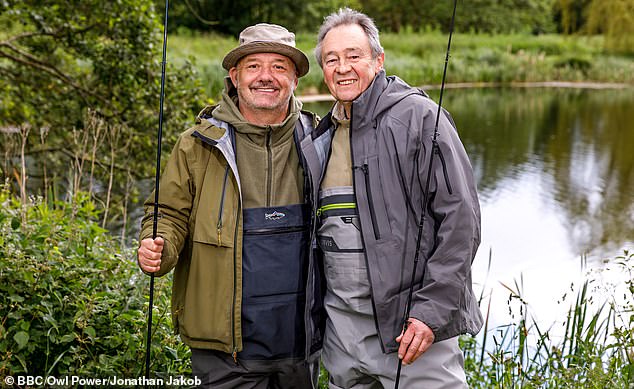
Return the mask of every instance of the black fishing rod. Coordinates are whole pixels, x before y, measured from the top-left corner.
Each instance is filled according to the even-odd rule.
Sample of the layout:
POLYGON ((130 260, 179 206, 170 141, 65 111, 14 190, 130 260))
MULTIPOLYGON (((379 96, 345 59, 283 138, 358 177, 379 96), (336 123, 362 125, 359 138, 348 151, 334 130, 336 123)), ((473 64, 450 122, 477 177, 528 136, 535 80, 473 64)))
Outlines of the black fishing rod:
MULTIPOLYGON (((403 335, 407 331, 415 281, 415 277, 419 260, 419 255, 424 225, 427 212, 429 197, 429 192, 431 175, 433 168, 434 154, 437 153, 439 148, 437 140, 439 120, 442 110, 442 102, 447 70, 447 66, 449 61, 451 43, 454 27, 455 17, 457 5, 457 0, 454 0, 454 6, 451 21, 445 60, 442 79, 437 113, 435 123, 429 166, 426 179, 420 223, 418 227, 418 231, 416 245, 416 249, 411 278, 403 321, 403 335)), ((399 358, 394 388, 398 389, 403 360, 399 358)), ((423 267, 421 282, 425 279, 426 262, 423 267)))
MULTIPOLYGON (((167 30, 169 0, 165 0, 165 10, 163 44, 160 95, 159 121, 157 135, 157 150, 155 176, 155 190, 153 216, 153 229, 152 238, 156 240, 158 227, 159 197, 159 187, 161 164, 162 126, 163 122, 164 88, 165 82, 166 60, 167 30)), ((151 331, 152 333, 152 318, 154 291, 154 281, 155 275, 151 272, 150 280, 147 333, 146 345, 145 378, 145 387, 147 388, 150 377, 151 331)))

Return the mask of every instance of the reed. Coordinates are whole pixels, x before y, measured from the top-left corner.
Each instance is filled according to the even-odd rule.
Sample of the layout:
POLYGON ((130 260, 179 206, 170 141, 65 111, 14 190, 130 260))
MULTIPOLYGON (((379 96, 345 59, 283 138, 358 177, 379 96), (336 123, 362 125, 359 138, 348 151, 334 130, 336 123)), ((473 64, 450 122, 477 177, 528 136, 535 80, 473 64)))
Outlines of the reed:
POLYGON ((465 367, 470 387, 479 388, 634 388, 634 253, 626 252, 610 262, 611 266, 628 275, 625 285, 603 285, 597 276, 586 279, 577 291, 575 300, 569 306, 563 325, 563 334, 556 334, 556 327, 545 329, 540 326, 529 311, 529 306, 522 296, 522 282, 516 282, 514 287, 504 286, 509 293, 508 306, 516 315, 518 321, 489 330, 488 325, 491 306, 487 307, 485 326, 481 340, 465 336, 460 339, 465 355, 465 367), (597 289, 614 290, 624 289, 622 297, 614 293, 604 301, 598 301, 592 291, 597 289), (487 338, 494 344, 487 345, 487 338))

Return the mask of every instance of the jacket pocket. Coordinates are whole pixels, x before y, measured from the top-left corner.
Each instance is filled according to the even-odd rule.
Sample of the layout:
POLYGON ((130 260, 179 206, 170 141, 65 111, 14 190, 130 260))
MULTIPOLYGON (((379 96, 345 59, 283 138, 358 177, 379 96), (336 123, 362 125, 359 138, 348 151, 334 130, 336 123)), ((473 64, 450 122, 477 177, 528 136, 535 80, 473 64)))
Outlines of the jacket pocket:
POLYGON ((380 239, 380 233, 377 220, 372 193, 372 189, 371 184, 368 164, 364 163, 362 166, 362 170, 364 175, 364 179, 366 191, 366 195, 368 200, 369 207, 369 211, 374 234, 376 240, 380 239))
POLYGON ((360 167, 363 173, 365 190, 368 202, 368 210, 375 239, 378 240, 384 237, 391 232, 382 187, 377 156, 369 157, 360 167))
POLYGON ((235 228, 238 217, 237 213, 238 205, 238 195, 233 181, 230 177, 231 173, 229 165, 225 164, 224 168, 208 169, 205 175, 200 191, 196 209, 194 215, 192 240, 196 242, 225 247, 234 247, 235 228))
POLYGON ((234 331, 236 303, 234 299, 240 285, 236 285, 235 273, 234 250, 228 247, 222 247, 210 244, 193 243, 191 254, 191 261, 189 268, 174 274, 174 291, 179 290, 179 303, 178 323, 181 334, 192 341, 205 342, 211 345, 214 344, 225 352, 229 352, 237 340, 234 331))

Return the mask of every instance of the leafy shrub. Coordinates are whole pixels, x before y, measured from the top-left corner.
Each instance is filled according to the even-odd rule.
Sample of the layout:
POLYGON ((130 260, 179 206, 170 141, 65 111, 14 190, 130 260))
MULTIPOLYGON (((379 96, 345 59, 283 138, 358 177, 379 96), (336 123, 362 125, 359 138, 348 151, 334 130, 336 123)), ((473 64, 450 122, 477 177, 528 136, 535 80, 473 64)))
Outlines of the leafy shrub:
MULTIPOLYGON (((119 249, 117 240, 96 224, 98 215, 94 205, 85 194, 77 196, 72 203, 57 203, 51 206, 37 199, 23 205, 4 190, 0 191, 0 376, 21 374, 63 376, 61 375, 139 377, 143 375, 144 365, 147 300, 147 277, 137 268, 133 249, 119 249)), ((160 375, 189 375, 189 350, 173 335, 169 321, 169 296, 164 292, 169 286, 169 280, 160 279, 156 284, 153 338, 162 343, 152 345, 152 371, 160 375)))

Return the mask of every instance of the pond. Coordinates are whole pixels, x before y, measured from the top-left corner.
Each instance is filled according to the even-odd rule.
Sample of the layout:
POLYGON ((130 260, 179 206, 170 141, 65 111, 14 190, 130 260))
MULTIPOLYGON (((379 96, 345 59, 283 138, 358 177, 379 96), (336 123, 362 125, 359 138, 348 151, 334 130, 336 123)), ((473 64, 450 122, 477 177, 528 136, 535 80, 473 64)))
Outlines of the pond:
MULTIPOLYGON (((591 90, 587 89, 523 88, 492 89, 450 89, 445 92, 443 105, 452 113, 476 174, 482 211, 482 241, 473 266, 475 292, 483 297, 483 308, 491 299, 490 327, 509 323, 516 313, 509 311, 509 291, 503 284, 518 292, 527 303, 531 316, 541 323, 548 325, 562 319, 572 301, 562 300, 564 294, 573 295, 571 285, 579 285, 586 272, 609 267, 611 258, 623 254, 624 249, 634 250, 634 89, 591 90)), ((330 108, 331 102, 304 103, 304 108, 323 114, 330 108)), ((610 275, 612 282, 622 283, 619 273, 610 275)), ((438 91, 429 91, 433 99, 438 100, 438 91)))

